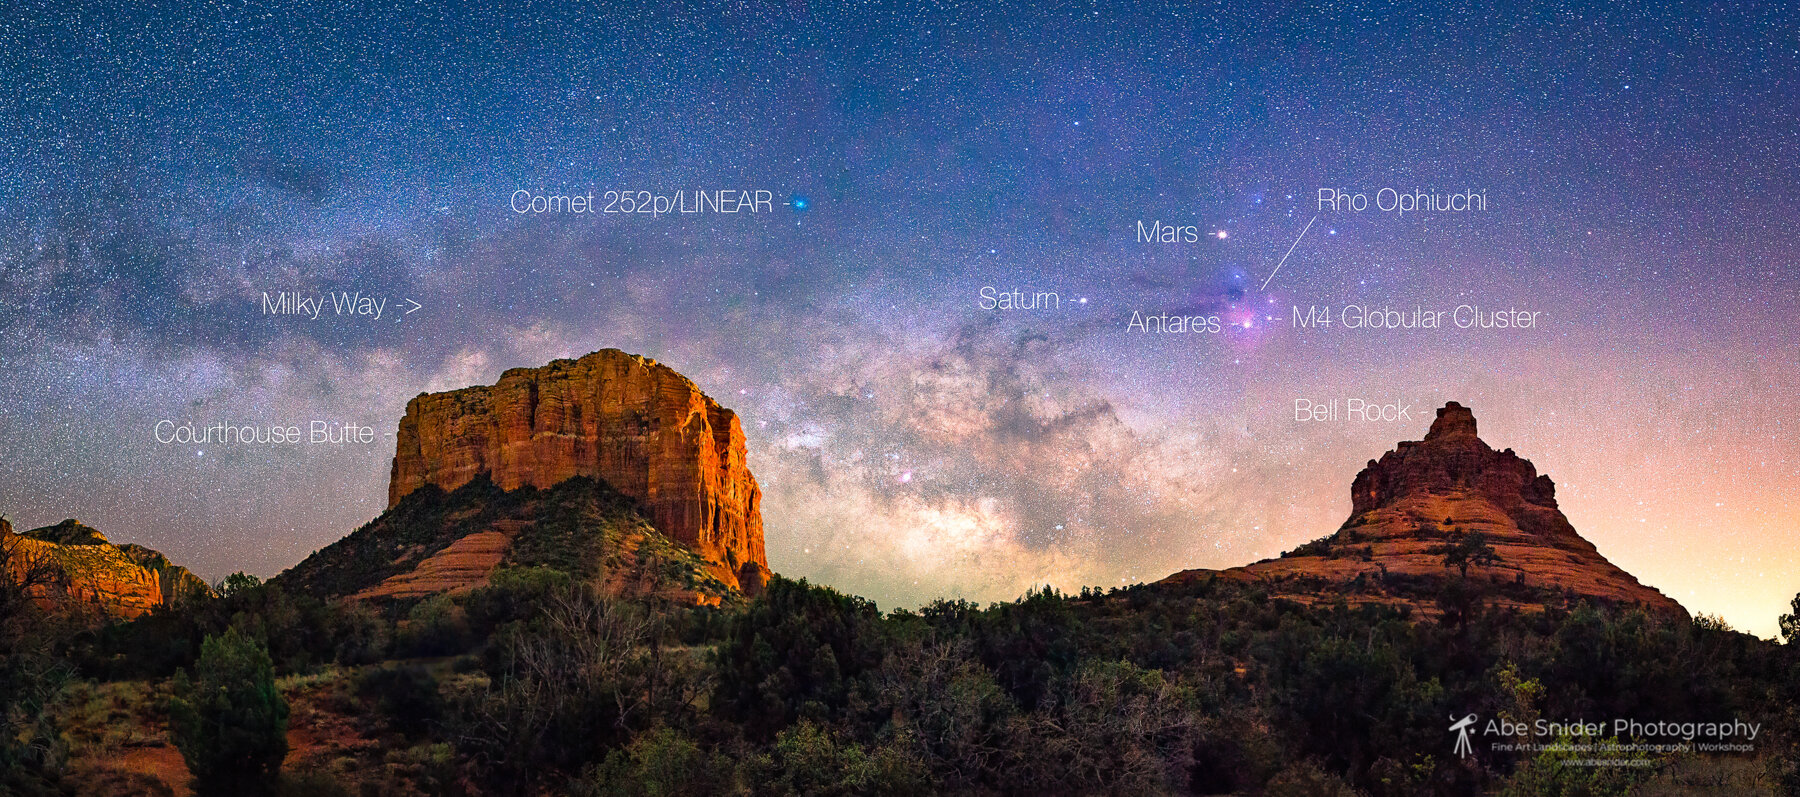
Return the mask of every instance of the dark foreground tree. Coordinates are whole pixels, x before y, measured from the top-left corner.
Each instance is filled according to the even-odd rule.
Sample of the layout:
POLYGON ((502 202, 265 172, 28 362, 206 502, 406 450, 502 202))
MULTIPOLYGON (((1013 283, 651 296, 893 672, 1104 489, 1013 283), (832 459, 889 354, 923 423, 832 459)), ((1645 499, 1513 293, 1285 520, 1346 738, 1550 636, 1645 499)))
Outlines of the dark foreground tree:
POLYGON ((22 544, 4 517, 0 515, 0 795, 55 794, 52 781, 65 760, 66 744, 53 715, 69 673, 68 664, 52 653, 66 636, 66 630, 38 604, 66 600, 67 574, 46 549, 22 544))
POLYGON ((1471 566, 1491 566, 1499 562, 1498 554, 1488 542, 1485 533, 1477 531, 1466 534, 1450 545, 1440 546, 1437 550, 1443 557, 1443 563, 1446 568, 1453 567, 1457 568, 1461 577, 1466 578, 1468 570, 1471 566))
POLYGON ((193 681, 183 672, 177 674, 170 710, 172 737, 194 777, 194 789, 198 795, 252 795, 273 793, 282 761, 287 752, 288 706, 275 687, 269 653, 259 641, 240 633, 234 626, 218 637, 205 638, 193 681))
POLYGON ((1800 643, 1800 594, 1797 594, 1790 603, 1791 613, 1780 615, 1778 619, 1778 626, 1782 637, 1787 644, 1793 644, 1800 643))

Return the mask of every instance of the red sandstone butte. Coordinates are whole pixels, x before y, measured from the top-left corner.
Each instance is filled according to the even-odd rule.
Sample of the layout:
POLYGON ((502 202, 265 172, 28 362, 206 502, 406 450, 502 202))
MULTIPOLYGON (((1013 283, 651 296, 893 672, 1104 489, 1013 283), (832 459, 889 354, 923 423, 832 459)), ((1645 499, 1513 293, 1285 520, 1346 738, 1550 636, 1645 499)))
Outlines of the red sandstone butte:
POLYGON ((1380 585, 1389 574, 1437 581, 1459 576, 1458 570, 1444 566, 1443 546, 1461 534, 1481 532, 1499 558, 1495 564, 1471 566, 1468 577, 1497 585, 1514 584, 1617 604, 1637 604, 1656 615, 1685 618, 1688 614, 1678 603, 1610 562, 1575 530, 1557 506, 1553 481, 1511 450, 1496 451, 1478 437, 1473 412, 1454 401, 1443 407, 1423 440, 1402 442, 1366 467, 1353 479, 1351 516, 1322 549, 1311 544, 1277 558, 1225 570, 1187 570, 1167 578, 1168 583, 1216 578, 1270 583, 1273 593, 1311 603, 1340 594, 1350 601, 1405 603, 1413 601, 1385 599, 1380 585), (1363 575, 1361 590, 1320 589, 1318 585, 1348 585, 1363 575))
POLYGON ((210 587, 185 569, 171 564, 162 554, 137 544, 114 545, 97 531, 74 520, 15 534, 9 521, 0 516, 0 563, 6 571, 0 577, 27 578, 27 570, 44 565, 57 574, 57 583, 36 583, 29 593, 42 609, 53 611, 93 608, 113 617, 132 619, 190 594, 210 593, 210 587))
POLYGON ((637 501, 657 530, 714 563, 713 574, 733 587, 754 595, 768 577, 757 482, 747 466, 745 439, 738 417, 701 392, 692 381, 657 361, 609 348, 574 360, 560 359, 541 367, 506 370, 496 385, 419 395, 410 401, 399 425, 389 491, 391 507, 410 492, 430 483, 450 491, 485 473, 504 490, 529 485, 545 489, 576 475, 598 477, 637 501))

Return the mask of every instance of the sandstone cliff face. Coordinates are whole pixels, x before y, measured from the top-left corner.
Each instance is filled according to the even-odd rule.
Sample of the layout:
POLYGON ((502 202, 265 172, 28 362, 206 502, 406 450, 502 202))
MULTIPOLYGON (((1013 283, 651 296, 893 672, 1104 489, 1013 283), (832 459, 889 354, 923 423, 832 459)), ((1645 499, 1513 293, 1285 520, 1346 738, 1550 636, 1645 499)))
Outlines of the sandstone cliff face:
MULTIPOLYGON (((1424 440, 1403 442, 1360 472, 1352 484, 1352 515, 1335 534, 1277 558, 1223 571, 1195 570, 1177 574, 1169 580, 1186 581, 1216 576, 1291 585, 1291 596, 1314 601, 1333 592, 1318 586, 1358 584, 1356 594, 1376 602, 1392 596, 1382 584, 1396 581, 1429 582, 1461 577, 1459 569, 1446 567, 1444 549, 1471 534, 1482 534, 1498 560, 1471 565, 1467 578, 1489 585, 1493 603, 1530 602, 1523 596, 1561 594, 1621 604, 1637 604, 1660 615, 1686 617, 1681 605, 1606 560, 1593 545, 1579 535, 1556 505, 1554 482, 1510 450, 1496 451, 1478 437, 1473 412, 1453 401, 1441 409, 1424 440)), ((1388 602, 1417 602, 1399 598, 1388 602)))
POLYGON ((10 524, 0 518, 0 546, 6 547, 7 576, 21 579, 25 570, 41 563, 56 571, 59 583, 34 585, 31 593, 39 604, 50 610, 91 607, 119 617, 132 618, 188 594, 209 592, 207 585, 184 568, 170 564, 160 553, 139 545, 114 545, 97 531, 72 519, 15 535, 10 524))
POLYGON ((609 348, 574 360, 557 360, 543 367, 507 370, 497 384, 414 397, 400 423, 390 484, 390 507, 427 483, 451 491, 484 474, 505 490, 527 485, 546 489, 574 476, 596 476, 637 501, 658 530, 709 560, 719 580, 753 594, 768 576, 760 513, 760 491, 746 464, 744 435, 737 416, 702 393, 690 380, 658 362, 609 348))

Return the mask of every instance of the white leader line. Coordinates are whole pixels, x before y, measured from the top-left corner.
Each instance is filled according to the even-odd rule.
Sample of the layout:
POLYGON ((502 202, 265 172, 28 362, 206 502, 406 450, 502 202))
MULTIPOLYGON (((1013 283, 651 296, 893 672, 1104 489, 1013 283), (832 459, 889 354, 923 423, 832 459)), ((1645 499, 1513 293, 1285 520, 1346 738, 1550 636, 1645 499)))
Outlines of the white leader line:
POLYGON ((1272 271, 1259 290, 1266 290, 1267 286, 1291 253, 1310 228, 1317 218, 1317 213, 1305 227, 1278 264, 1274 271, 1272 271))

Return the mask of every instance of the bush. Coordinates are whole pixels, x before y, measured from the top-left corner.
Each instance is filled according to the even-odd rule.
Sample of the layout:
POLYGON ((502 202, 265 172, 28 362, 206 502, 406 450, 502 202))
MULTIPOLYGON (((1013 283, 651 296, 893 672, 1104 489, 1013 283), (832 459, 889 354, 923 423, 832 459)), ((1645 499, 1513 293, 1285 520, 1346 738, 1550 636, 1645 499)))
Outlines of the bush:
POLYGON ((591 768, 574 790, 576 794, 594 797, 702 797, 733 792, 734 770, 731 760, 722 755, 706 753, 678 730, 660 728, 638 736, 625 749, 612 751, 601 766, 591 768))
POLYGON ((222 636, 205 638, 196 668, 196 679, 190 682, 185 671, 178 673, 170 705, 171 735, 194 777, 194 790, 201 795, 269 794, 274 790, 279 769, 288 749, 286 739, 288 706, 275 687, 269 655, 263 644, 231 627, 222 636))
POLYGON ((479 636, 489 636, 498 628, 509 623, 525 621, 542 614, 556 595, 565 593, 573 588, 575 582, 567 573, 545 567, 502 567, 495 570, 488 585, 471 590, 463 602, 471 629, 479 636))
POLYGON ((1265 797, 1360 797, 1361 793, 1356 791, 1339 777, 1324 770, 1311 761, 1301 761, 1285 769, 1271 780, 1264 791, 1265 797))
POLYGON ((955 789, 975 787, 992 774, 990 766, 998 751, 1006 749, 1015 738, 1016 707, 986 668, 973 658, 970 645, 962 639, 949 643, 905 643, 893 652, 874 675, 876 707, 907 732, 902 738, 915 743, 914 754, 927 763, 945 786, 955 789))
POLYGON ((350 666, 369 664, 382 660, 386 656, 389 640, 389 624, 376 610, 361 601, 343 601, 331 607, 336 628, 334 657, 339 664, 350 666))
POLYGON ((713 709, 724 718, 744 723, 747 736, 764 742, 798 718, 820 720, 841 716, 852 706, 857 680, 882 662, 887 642, 880 612, 872 602, 824 588, 775 576, 762 595, 736 618, 727 640, 717 650, 715 658, 718 680, 713 709))
POLYGON ((1185 781, 1199 735, 1199 719, 1192 690, 1167 679, 1162 671, 1142 669, 1127 662, 1093 662, 1058 683, 1039 710, 1027 717, 1026 737, 1013 744, 1006 791, 1056 791, 1069 788, 1079 793, 1162 793, 1174 791, 1185 781))
POLYGON ((318 771, 310 771, 282 777, 278 793, 282 797, 352 797, 350 790, 328 772, 318 771))
POLYGON ((407 656, 442 656, 465 652, 472 644, 465 612, 446 594, 440 594, 416 604, 409 612, 406 623, 399 633, 399 647, 407 656))
POLYGON ((1558 735, 1554 743, 1518 769, 1501 790, 1502 797, 1622 797, 1656 773, 1656 766, 1632 766, 1633 758, 1654 762, 1650 755, 1617 749, 1618 739, 1611 737, 1597 740, 1558 735), (1594 759, 1615 762, 1610 765, 1592 765, 1594 759))
POLYGON ((802 721, 777 735, 772 755, 759 757, 749 764, 752 793, 769 797, 859 795, 908 795, 928 793, 932 790, 925 766, 898 744, 885 745, 871 752, 809 721, 802 721))
POLYGON ((528 623, 511 623, 490 642, 486 683, 456 700, 456 743, 491 782, 515 784, 574 774, 599 758, 608 747, 623 744, 633 729, 645 727, 675 678, 659 666, 646 644, 654 621, 643 609, 605 598, 588 585, 576 585, 553 597, 545 613, 528 623))
POLYGON ((379 712, 388 719, 394 729, 412 738, 421 737, 443 718, 445 704, 435 678, 424 668, 415 666, 373 668, 362 676, 356 689, 361 697, 374 699, 379 712))

